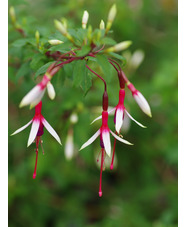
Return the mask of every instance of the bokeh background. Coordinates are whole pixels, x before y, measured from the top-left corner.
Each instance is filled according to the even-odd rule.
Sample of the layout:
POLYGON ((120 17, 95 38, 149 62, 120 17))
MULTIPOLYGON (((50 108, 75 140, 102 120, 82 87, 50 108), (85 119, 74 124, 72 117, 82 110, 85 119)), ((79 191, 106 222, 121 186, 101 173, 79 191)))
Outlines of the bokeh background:
MULTIPOLYGON (((103 173, 103 198, 98 198, 99 180, 99 167, 96 162, 100 149, 98 140, 82 151, 77 151, 81 146, 100 126, 100 122, 90 125, 91 120, 100 115, 103 86, 101 82, 94 77, 92 87, 84 98, 81 88, 74 87, 70 74, 63 80, 64 71, 52 81, 57 94, 55 101, 51 101, 46 94, 43 100, 43 115, 56 130, 62 139, 62 147, 45 131, 43 138, 44 156, 40 148, 36 180, 32 179, 35 161, 34 144, 26 148, 30 128, 17 135, 9 138, 9 226, 23 226, 40 227, 51 226, 60 227, 99 226, 108 227, 112 226, 139 227, 177 227, 177 173, 178 156, 177 151, 177 63, 177 0, 104 0, 100 1, 70 0, 66 1, 60 0, 39 0, 35 1, 25 0, 9 0, 9 6, 14 6, 18 20, 26 29, 34 34, 37 28, 43 37, 47 37, 55 31, 52 20, 67 17, 70 27, 80 27, 83 10, 89 10, 89 22, 94 28, 98 27, 101 19, 106 21, 109 9, 115 2, 117 6, 118 12, 112 28, 114 32, 110 35, 118 42, 125 40, 132 40, 133 44, 127 51, 121 53, 127 60, 127 64, 123 69, 131 82, 140 90, 150 103, 153 117, 149 118, 141 111, 133 99, 128 89, 125 103, 132 116, 145 125, 147 129, 142 128, 125 118, 123 134, 126 139, 134 143, 134 147, 125 145, 118 142, 116 146, 117 161, 114 170, 110 172, 109 167, 103 173), (70 134, 73 138, 74 152, 68 157, 65 152, 66 139, 70 134), (72 123, 72 114, 75 114, 76 122, 72 123)), ((13 47, 10 43, 22 37, 13 28, 9 19, 9 135, 18 128, 27 123, 34 116, 34 110, 30 111, 28 107, 20 109, 18 107, 22 97, 35 85, 34 72, 31 67, 23 76, 20 71, 20 67, 24 62, 21 47, 13 47)), ((109 102, 110 106, 116 106, 118 99, 118 86, 117 77, 113 76, 108 82, 109 102)), ((109 118, 109 126, 114 130, 113 116, 109 118)))

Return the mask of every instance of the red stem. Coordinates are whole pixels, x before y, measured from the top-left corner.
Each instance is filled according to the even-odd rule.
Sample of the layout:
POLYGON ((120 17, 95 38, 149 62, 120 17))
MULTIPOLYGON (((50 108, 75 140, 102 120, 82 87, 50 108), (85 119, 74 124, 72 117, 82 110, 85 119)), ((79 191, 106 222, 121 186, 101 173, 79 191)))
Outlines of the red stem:
POLYGON ((112 159, 110 167, 111 170, 113 170, 114 157, 115 153, 116 139, 115 137, 114 143, 113 152, 112 159))
POLYGON ((102 152, 101 157, 101 164, 100 175, 100 179, 99 192, 99 197, 103 196, 102 195, 102 172, 103 168, 104 156, 104 148, 102 148, 101 151, 102 152))
POLYGON ((99 75, 94 71, 87 65, 86 66, 87 68, 98 77, 103 81, 105 88, 105 92, 107 90, 106 81, 99 75))

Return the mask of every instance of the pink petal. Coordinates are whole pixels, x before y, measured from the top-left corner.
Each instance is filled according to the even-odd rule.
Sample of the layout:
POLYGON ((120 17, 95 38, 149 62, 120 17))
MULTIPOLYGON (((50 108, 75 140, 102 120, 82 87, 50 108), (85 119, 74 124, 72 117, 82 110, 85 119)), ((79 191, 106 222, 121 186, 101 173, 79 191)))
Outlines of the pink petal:
POLYGON ((137 124, 143 128, 145 128, 147 127, 143 125, 137 121, 128 113, 126 109, 125 110, 126 114, 128 115, 131 120, 132 120, 137 124))
POLYGON ((110 157, 111 151, 111 147, 110 136, 109 129, 107 132, 106 130, 102 132, 102 137, 105 150, 108 156, 110 157))
POLYGON ((120 132, 123 122, 123 116, 124 112, 122 108, 121 110, 120 108, 116 110, 116 121, 115 128, 118 133, 120 132))
POLYGON ((29 126, 32 122, 32 120, 30 121, 25 125, 18 129, 13 133, 12 132, 11 136, 16 134, 22 131, 29 126))
POLYGON ((34 119, 32 125, 28 141, 27 146, 27 147, 30 146, 30 145, 34 140, 36 137, 39 127, 40 123, 39 119, 34 119))
POLYGON ((110 130, 110 132, 113 136, 114 137, 121 142, 122 142, 129 145, 134 145, 132 144, 126 140, 125 140, 118 136, 110 130))
POLYGON ((83 149, 89 145, 93 142, 94 142, 96 138, 100 135, 100 128, 88 141, 84 143, 80 149, 81 151, 83 149))
POLYGON ((63 145, 61 143, 61 141, 58 135, 54 129, 52 127, 46 120, 44 117, 42 120, 42 122, 44 126, 48 131, 59 143, 59 144, 63 145))

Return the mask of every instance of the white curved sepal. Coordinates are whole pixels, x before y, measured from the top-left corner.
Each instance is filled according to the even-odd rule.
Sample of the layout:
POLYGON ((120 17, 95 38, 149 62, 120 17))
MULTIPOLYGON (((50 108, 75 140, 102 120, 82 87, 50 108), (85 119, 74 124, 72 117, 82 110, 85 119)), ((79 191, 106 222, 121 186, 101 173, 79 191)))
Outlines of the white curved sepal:
POLYGON ((135 100, 143 112, 149 116, 150 117, 152 117, 151 110, 149 105, 147 101, 143 95, 138 91, 136 95, 135 93, 133 96, 135 100))
POLYGON ((27 142, 27 147, 30 146, 35 139, 38 131, 39 129, 40 124, 40 120, 38 119, 37 119, 33 120, 33 121, 31 129, 29 136, 28 143, 27 142))
POLYGON ((100 128, 88 141, 83 144, 79 150, 79 151, 83 149, 88 146, 95 141, 95 140, 100 134, 100 128))
POLYGON ((32 122, 32 120, 30 121, 25 125, 18 129, 13 133, 12 132, 11 136, 16 134, 22 131, 29 126, 32 122))
POLYGON ((130 115, 126 109, 125 110, 126 114, 128 115, 131 120, 132 120, 141 127, 143 128, 147 128, 147 127, 143 125, 136 120, 130 115))
POLYGON ((44 117, 42 120, 42 122, 44 126, 48 131, 57 141, 60 145, 62 145, 61 141, 58 135, 54 129, 52 127, 46 120, 44 117))
POLYGON ((125 140, 118 136, 110 130, 110 132, 113 136, 115 138, 121 142, 122 142, 128 145, 133 145, 133 144, 129 142, 126 140, 125 140))

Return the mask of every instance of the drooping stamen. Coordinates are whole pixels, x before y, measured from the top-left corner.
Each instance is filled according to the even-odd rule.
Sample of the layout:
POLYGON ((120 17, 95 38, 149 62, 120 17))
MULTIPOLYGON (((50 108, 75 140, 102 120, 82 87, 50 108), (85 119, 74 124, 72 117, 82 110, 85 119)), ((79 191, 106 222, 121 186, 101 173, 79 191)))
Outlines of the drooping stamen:
POLYGON ((43 156, 44 154, 44 150, 42 144, 43 142, 40 138, 40 143, 42 150, 43 156))
POLYGON ((35 167, 33 175, 33 179, 35 179, 36 175, 37 166, 38 154, 38 147, 40 139, 40 138, 38 135, 36 138, 36 156, 35 167))
MULTIPOLYGON (((116 139, 116 137, 114 141, 113 152, 112 159, 110 167, 111 170, 113 170, 114 157, 115 153, 116 139)), ((116 134, 118 133, 116 132, 115 132, 116 134)))
POLYGON ((104 156, 104 150, 102 147, 101 151, 102 153, 101 160, 101 164, 100 175, 100 179, 99 192, 99 197, 102 197, 102 172, 103 168, 104 156))

